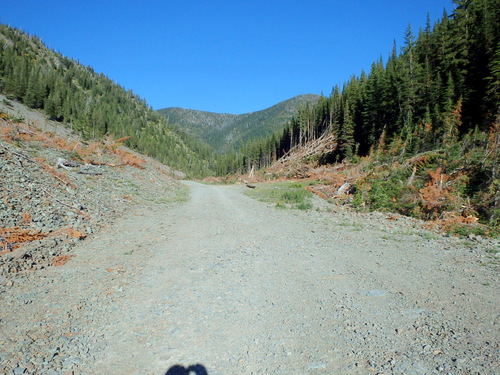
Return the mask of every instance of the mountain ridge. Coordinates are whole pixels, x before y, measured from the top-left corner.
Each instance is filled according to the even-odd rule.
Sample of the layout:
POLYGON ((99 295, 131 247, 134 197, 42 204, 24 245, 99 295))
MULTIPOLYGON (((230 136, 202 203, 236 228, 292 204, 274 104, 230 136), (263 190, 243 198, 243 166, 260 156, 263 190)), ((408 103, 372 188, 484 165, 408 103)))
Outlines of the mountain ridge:
POLYGON ((97 74, 91 66, 84 66, 74 59, 66 57, 55 51, 50 49, 37 37, 0 23, 0 92, 5 94, 7 99, 21 103, 32 109, 41 110, 49 120, 67 124, 71 131, 79 134, 88 141, 96 141, 110 135, 125 139, 125 144, 136 151, 156 158, 161 162, 192 176, 203 176, 213 173, 210 169, 211 150, 203 144, 168 124, 164 118, 149 107, 144 99, 119 85, 103 74, 97 74))
POLYGON ((300 107, 310 105, 316 105, 321 95, 311 94, 301 94, 280 102, 272 106, 259 111, 255 111, 243 114, 218 113, 177 107, 167 107, 156 111, 166 118, 169 123, 176 124, 189 134, 201 139, 213 147, 219 152, 227 151, 233 148, 238 148, 247 141, 259 137, 269 135, 284 128, 287 122, 297 115, 300 107))

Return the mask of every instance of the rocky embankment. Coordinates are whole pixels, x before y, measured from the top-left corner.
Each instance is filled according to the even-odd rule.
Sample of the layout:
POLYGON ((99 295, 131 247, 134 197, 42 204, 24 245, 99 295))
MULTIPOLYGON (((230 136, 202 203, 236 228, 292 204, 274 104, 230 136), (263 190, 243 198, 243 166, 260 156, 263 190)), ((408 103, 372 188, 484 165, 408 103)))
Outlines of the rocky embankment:
POLYGON ((179 183, 170 176, 174 173, 157 161, 135 154, 110 138, 105 142, 85 142, 71 133, 63 125, 48 121, 39 112, 31 110, 2 96, 0 102, 0 288, 13 284, 12 278, 32 273, 36 270, 64 263, 71 255, 71 249, 75 244, 96 233, 104 226, 109 226, 118 215, 137 206, 174 200, 183 192, 179 183))

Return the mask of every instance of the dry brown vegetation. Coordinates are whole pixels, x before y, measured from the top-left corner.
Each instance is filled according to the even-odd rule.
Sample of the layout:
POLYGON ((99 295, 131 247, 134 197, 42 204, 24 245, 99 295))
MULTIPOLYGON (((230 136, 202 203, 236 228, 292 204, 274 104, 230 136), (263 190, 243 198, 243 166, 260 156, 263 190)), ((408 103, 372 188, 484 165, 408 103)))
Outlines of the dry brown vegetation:
MULTIPOLYGON (((20 122, 13 121, 7 113, 0 112, 0 138, 10 143, 19 141, 34 142, 38 142, 41 146, 58 150, 68 151, 73 153, 73 158, 88 164, 117 166, 124 165, 129 165, 143 170, 145 160, 133 152, 122 149, 123 142, 130 137, 123 137, 116 140, 112 134, 108 136, 102 141, 95 141, 85 144, 78 140, 68 140, 49 132, 44 132, 30 125, 20 122), (114 161, 109 161, 106 159, 114 159, 114 161)), ((39 160, 42 166, 54 176, 66 184, 69 183, 46 164, 44 160, 39 160)))
POLYGON ((58 235, 63 234, 69 237, 80 239, 86 238, 85 237, 85 235, 81 232, 72 228, 68 228, 63 228, 53 233, 53 235, 58 235))
MULTIPOLYGON (((79 140, 66 139, 50 132, 45 132, 31 125, 13 120, 12 116, 0 111, 0 140, 13 145, 20 145, 29 143, 38 147, 43 147, 66 152, 75 163, 80 165, 83 163, 95 165, 104 165, 112 167, 129 165, 143 170, 144 159, 137 155, 121 148, 126 138, 116 139, 111 135, 102 141, 85 143, 79 140)), ((15 250, 25 243, 35 241, 47 237, 49 233, 43 233, 39 230, 29 229, 32 219, 32 215, 28 213, 21 213, 21 220, 18 226, 0 228, 0 252, 4 254, 15 250)), ((71 178, 64 170, 59 170, 55 164, 55 160, 47 160, 44 156, 30 157, 23 153, 18 153, 0 143, 1 151, 6 151, 39 168, 44 174, 58 180, 52 184, 55 188, 59 184, 75 189, 76 187, 71 178)), ((78 239, 85 238, 84 234, 72 228, 63 228, 50 234, 50 236, 65 236, 78 239)), ((80 215, 85 219, 89 219, 89 215, 79 210, 75 210, 76 214, 80 215)), ((41 188, 49 198, 57 200, 50 192, 41 188)), ((133 197, 127 194, 124 199, 131 201, 133 197)), ((58 201, 62 204, 66 203, 58 201)))
POLYGON ((0 243, 1 249, 0 254, 4 254, 15 250, 25 243, 35 241, 46 237, 47 233, 43 233, 39 230, 34 230, 20 227, 16 226, 17 227, 4 228, 0 228, 0 243))
POLYGON ((73 256, 74 255, 69 255, 65 254, 67 255, 60 255, 53 258, 52 261, 53 266, 58 267, 58 266, 62 266, 68 262, 73 256))

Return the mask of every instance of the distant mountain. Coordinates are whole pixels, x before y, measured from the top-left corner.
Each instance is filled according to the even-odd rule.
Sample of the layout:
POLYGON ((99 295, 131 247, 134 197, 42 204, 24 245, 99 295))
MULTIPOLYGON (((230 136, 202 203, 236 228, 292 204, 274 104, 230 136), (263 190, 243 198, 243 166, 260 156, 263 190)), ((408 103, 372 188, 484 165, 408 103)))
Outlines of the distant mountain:
POLYGON ((318 102, 320 96, 314 94, 298 95, 273 106, 263 110, 240 115, 215 113, 174 107, 157 110, 159 113, 166 117, 169 123, 176 124, 189 134, 200 138, 220 152, 228 151, 232 147, 238 147, 248 140, 269 135, 276 131, 283 129, 286 123, 297 114, 300 107, 308 105, 313 106, 318 102))

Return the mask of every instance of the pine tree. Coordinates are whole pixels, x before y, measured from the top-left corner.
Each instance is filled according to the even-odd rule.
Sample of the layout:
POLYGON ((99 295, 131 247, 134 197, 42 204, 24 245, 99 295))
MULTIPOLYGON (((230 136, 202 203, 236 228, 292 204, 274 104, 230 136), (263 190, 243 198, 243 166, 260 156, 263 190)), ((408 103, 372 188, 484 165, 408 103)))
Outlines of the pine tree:
POLYGON ((448 147, 455 145, 458 141, 459 130, 462 124, 462 98, 460 98, 455 105, 450 108, 450 112, 445 113, 444 116, 445 133, 444 135, 443 144, 448 147))
POLYGON ((348 101, 346 101, 344 111, 344 117, 339 139, 339 146, 341 158, 345 159, 349 159, 353 156, 354 142, 354 127, 355 125, 351 113, 350 105, 348 101))
POLYGON ((44 94, 45 94, 42 86, 42 82, 41 75, 39 67, 33 67, 30 72, 26 92, 23 100, 26 105, 32 108, 41 108, 45 99, 44 94))
POLYGON ((500 115, 500 43, 498 43, 493 57, 489 65, 489 69, 490 73, 486 79, 488 86, 488 90, 485 98, 488 103, 488 107, 492 109, 492 114, 496 115, 500 115))
POLYGON ((362 117, 363 125, 358 133, 357 139, 359 139, 360 147, 360 154, 365 155, 380 136, 386 120, 385 93, 385 73, 382 58, 378 62, 372 64, 370 73, 366 83, 366 88, 364 92, 362 117))

